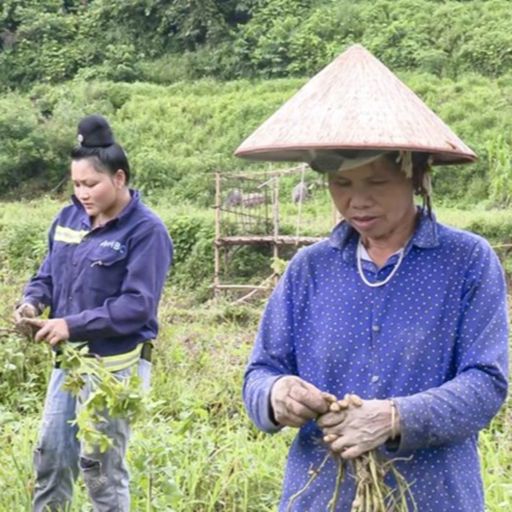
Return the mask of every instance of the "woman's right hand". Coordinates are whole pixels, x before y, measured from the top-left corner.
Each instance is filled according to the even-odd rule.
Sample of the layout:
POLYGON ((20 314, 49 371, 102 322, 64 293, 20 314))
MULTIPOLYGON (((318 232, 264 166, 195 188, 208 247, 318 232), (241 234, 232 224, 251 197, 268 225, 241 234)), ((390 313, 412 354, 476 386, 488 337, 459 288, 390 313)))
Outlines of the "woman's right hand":
POLYGON ((328 403, 320 390, 313 385, 295 376, 285 376, 278 379, 272 387, 270 400, 275 420, 281 426, 300 427, 310 420, 315 418, 328 411, 328 403))

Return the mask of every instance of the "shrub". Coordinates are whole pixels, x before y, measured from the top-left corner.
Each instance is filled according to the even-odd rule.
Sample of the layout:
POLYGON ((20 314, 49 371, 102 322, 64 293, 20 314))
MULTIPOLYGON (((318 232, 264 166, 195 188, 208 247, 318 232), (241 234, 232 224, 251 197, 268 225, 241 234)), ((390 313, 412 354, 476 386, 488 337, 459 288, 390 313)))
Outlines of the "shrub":
POLYGON ((509 206, 511 201, 512 179, 512 171, 511 167, 512 159, 512 147, 504 138, 501 134, 494 140, 488 141, 489 178, 490 180, 490 198, 496 206, 509 206))
POLYGON ((0 138, 2 142, 0 148, 0 189, 7 190, 20 182, 36 177, 45 169, 45 157, 49 149, 49 145, 40 123, 37 113, 32 106, 28 98, 22 98, 14 94, 10 94, 0 98, 0 138))
POLYGON ((40 219, 20 219, 18 222, 1 225, 0 258, 4 259, 4 264, 11 270, 15 272, 21 272, 27 275, 35 272, 41 263, 47 250, 47 234, 49 227, 48 220, 39 218, 40 219))
MULTIPOLYGON (((117 138, 126 149, 133 169, 134 185, 150 196, 159 194, 163 190, 170 190, 174 202, 193 201, 195 205, 207 206, 213 204, 213 172, 268 167, 268 163, 258 164, 235 158, 233 152, 242 140, 297 91, 306 79, 280 79, 255 82, 246 81, 222 82, 209 79, 192 82, 182 82, 167 86, 137 83, 92 82, 73 82, 60 86, 38 85, 27 95, 11 94, 0 100, 0 134, 7 143, 0 146, 0 190, 11 192, 21 184, 32 182, 43 191, 53 190, 68 175, 69 151, 75 140, 76 123, 81 116, 99 111, 110 120, 117 138)), ((512 143, 512 107, 509 98, 512 93, 512 76, 509 72, 496 81, 476 74, 462 75, 456 80, 424 73, 406 72, 399 75, 480 157, 474 164, 455 167, 437 167, 434 172, 434 188, 437 197, 468 204, 486 199, 497 176, 490 174, 491 166, 496 167, 495 141, 501 140, 502 169, 506 164, 507 152, 512 143)), ((501 190, 506 196, 508 187, 502 185, 501 190)), ((503 205, 504 198, 495 198, 503 205)))
POLYGON ((173 241, 174 249, 174 257, 171 281, 183 286, 193 289, 207 280, 211 281, 213 273, 213 254, 214 226, 212 220, 206 220, 204 216, 189 214, 182 214, 165 221, 173 241))

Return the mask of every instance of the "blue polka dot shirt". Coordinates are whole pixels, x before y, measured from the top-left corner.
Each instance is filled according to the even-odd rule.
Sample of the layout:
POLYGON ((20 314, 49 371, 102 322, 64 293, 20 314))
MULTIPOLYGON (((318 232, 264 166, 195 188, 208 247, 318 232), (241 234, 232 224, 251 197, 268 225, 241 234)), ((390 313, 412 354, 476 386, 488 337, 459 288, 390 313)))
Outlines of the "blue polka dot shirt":
MULTIPOLYGON (((356 252, 359 235, 345 222, 340 223, 326 240, 301 250, 293 259, 272 295, 264 312, 244 380, 244 401, 250 417, 259 429, 271 433, 280 430, 271 417, 269 402, 271 386, 282 375, 297 375, 322 390, 341 397, 346 393, 355 393, 366 399, 394 399, 400 418, 401 438, 392 451, 384 446, 380 451, 385 457, 398 458, 396 466, 410 484, 419 512, 484 512, 484 501, 477 446, 478 431, 487 425, 502 405, 507 393, 508 347, 508 324, 504 275, 496 255, 485 240, 474 234, 444 226, 420 210, 414 235, 406 246, 403 261, 392 279, 382 287, 373 288, 364 284, 357 270, 356 252)), ((315 422, 311 421, 300 429, 290 448, 279 511, 285 511, 292 495, 302 489, 309 477, 308 470, 319 466, 327 451, 315 422)), ((309 488, 294 503, 292 511, 325 511, 333 493, 337 466, 332 457, 309 488)), ((370 282, 383 281, 395 267, 398 256, 394 255, 380 269, 370 261, 363 261, 363 271, 370 282)), ((353 477, 345 479, 336 511, 350 512, 355 490, 353 477)))

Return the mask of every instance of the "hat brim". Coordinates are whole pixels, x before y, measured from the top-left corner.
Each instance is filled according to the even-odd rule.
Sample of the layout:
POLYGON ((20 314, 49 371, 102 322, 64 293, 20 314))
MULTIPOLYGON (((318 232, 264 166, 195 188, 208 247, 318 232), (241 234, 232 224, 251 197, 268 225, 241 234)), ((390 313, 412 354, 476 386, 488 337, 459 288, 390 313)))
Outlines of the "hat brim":
POLYGON ((471 163, 477 160, 476 156, 472 151, 462 155, 460 149, 452 152, 433 147, 429 148, 422 147, 418 148, 411 146, 405 147, 386 147, 386 146, 366 148, 348 147, 317 147, 313 146, 307 147, 294 147, 278 146, 277 145, 267 148, 250 148, 246 151, 240 150, 236 151, 236 156, 256 161, 295 162, 302 162, 307 163, 315 170, 322 172, 329 172, 330 169, 322 168, 325 162, 333 162, 329 167, 333 168, 340 159, 338 155, 343 154, 350 154, 363 151, 369 153, 381 154, 394 151, 409 151, 415 153, 425 153, 432 156, 432 165, 449 165, 471 163))

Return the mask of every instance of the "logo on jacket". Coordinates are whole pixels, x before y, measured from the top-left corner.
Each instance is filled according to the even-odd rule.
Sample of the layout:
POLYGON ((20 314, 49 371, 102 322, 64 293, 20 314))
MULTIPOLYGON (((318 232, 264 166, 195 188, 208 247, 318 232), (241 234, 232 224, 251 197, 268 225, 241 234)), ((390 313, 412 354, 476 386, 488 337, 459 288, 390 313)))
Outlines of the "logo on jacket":
POLYGON ((104 248, 110 248, 117 252, 123 255, 126 251, 126 246, 120 242, 119 241, 111 240, 103 240, 99 245, 104 248))

